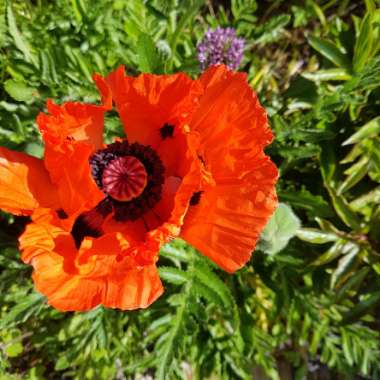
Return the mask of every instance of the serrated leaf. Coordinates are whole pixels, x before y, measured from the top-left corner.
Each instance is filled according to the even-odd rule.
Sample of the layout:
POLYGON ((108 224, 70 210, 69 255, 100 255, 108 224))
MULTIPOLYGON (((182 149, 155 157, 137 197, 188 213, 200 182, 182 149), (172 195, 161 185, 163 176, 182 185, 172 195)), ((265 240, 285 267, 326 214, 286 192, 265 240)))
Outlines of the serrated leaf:
POLYGON ((174 244, 176 243, 178 239, 173 243, 170 243, 163 246, 160 251, 160 256, 164 257, 173 261, 173 260, 177 260, 181 262, 185 262, 186 263, 189 259, 189 254, 186 250, 181 247, 178 247, 174 244))
POLYGON ((161 266, 158 270, 161 278, 166 281, 173 284, 178 285, 184 284, 186 282, 190 279, 188 273, 178 268, 161 266))
POLYGON ((199 296, 204 298, 205 301, 211 304, 214 303, 218 305, 220 307, 224 309, 225 305, 223 301, 217 293, 211 288, 206 286, 201 283, 197 282, 195 282, 192 286, 192 291, 199 296))
POLYGON ((268 254, 275 254, 285 248, 291 238, 294 237, 297 231, 300 227, 300 221, 289 206, 283 203, 280 203, 271 219, 269 221, 261 235, 260 249, 264 250, 268 254))
POLYGON ((201 261, 197 260, 194 267, 194 272, 195 278, 199 280, 204 286, 208 287, 219 296, 223 303, 225 307, 230 308, 233 304, 233 299, 229 289, 226 285, 213 271, 208 265, 201 261))
POLYGON ((35 293, 23 297, 25 298, 20 299, 18 303, 12 308, 0 322, 0 330, 8 326, 22 322, 26 321, 31 315, 36 314, 43 304, 45 299, 42 295, 35 293))
POLYGON ((158 362, 156 377, 159 380, 164 380, 168 379, 169 369, 172 358, 174 354, 176 342, 179 336, 183 326, 185 315, 186 306, 185 297, 183 301, 178 310, 171 324, 170 330, 168 332, 167 339, 164 340, 162 345, 159 351, 160 360, 158 362))

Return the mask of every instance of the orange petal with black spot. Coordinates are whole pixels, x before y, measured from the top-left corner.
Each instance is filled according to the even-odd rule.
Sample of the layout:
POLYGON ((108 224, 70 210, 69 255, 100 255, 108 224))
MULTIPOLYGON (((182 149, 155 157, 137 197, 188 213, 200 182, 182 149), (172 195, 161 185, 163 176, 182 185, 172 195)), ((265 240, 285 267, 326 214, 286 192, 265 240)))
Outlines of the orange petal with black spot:
POLYGON ((200 84, 190 78, 185 74, 181 73, 170 75, 164 75, 142 74, 136 78, 126 76, 124 67, 120 66, 117 70, 106 77, 106 81, 110 87, 114 101, 124 126, 125 132, 129 141, 151 146, 155 149, 162 140, 160 130, 165 124, 169 124, 179 128, 188 123, 202 90, 200 84))
POLYGON ((245 74, 230 71, 224 66, 216 66, 206 71, 200 79, 205 91, 203 96, 190 124, 190 129, 200 135, 199 155, 205 166, 205 170, 213 179, 205 181, 199 197, 199 203, 189 208, 181 234, 183 238, 228 272, 233 272, 242 267, 249 259, 261 232, 277 205, 275 186, 278 174, 275 166, 264 153, 263 149, 273 139, 264 109, 260 105, 256 95, 248 86, 245 74))
POLYGON ((37 290, 46 296, 50 305, 61 311, 70 311, 74 310, 83 311, 91 309, 99 305, 126 310, 147 307, 161 295, 163 290, 156 267, 154 263, 141 267, 136 265, 132 259, 125 258, 120 260, 121 252, 128 244, 119 233, 113 233, 107 234, 98 239, 87 238, 78 253, 75 247, 74 242, 70 234, 55 224, 54 215, 47 210, 41 209, 33 215, 33 222, 29 224, 20 239, 20 247, 23 251, 22 256, 23 261, 34 266, 33 279, 37 290))

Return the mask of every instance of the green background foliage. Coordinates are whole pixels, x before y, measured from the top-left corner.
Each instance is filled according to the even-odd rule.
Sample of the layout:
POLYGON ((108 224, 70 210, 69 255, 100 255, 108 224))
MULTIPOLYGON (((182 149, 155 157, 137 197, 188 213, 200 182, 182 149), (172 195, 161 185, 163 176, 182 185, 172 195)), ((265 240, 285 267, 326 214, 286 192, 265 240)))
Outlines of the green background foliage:
MULTIPOLYGON (((128 312, 99 308, 87 313, 60 313, 47 306, 43 297, 33 289, 30 267, 21 263, 16 245, 26 220, 1 213, 0 219, 0 379, 132 379, 136 378, 179 379, 325 379, 380 379, 380 65, 380 1, 319 0, 289 1, 233 0, 227 1, 175 0, 25 0, 0 3, 0 145, 42 157, 43 147, 35 125, 35 117, 45 106, 46 99, 53 98, 58 102, 73 100, 95 102, 99 100, 91 77, 94 72, 105 74, 123 63, 131 76, 141 72, 168 73, 184 71, 196 77, 200 72, 196 57, 196 45, 208 27, 233 26, 248 42, 241 67, 267 110, 276 139, 267 150, 280 169, 278 192, 281 204, 263 233, 257 249, 248 265, 234 275, 226 274, 179 239, 165 246, 160 253, 159 270, 167 292, 147 310, 128 312)), ((107 141, 120 134, 120 123, 114 113, 106 118, 107 141)))

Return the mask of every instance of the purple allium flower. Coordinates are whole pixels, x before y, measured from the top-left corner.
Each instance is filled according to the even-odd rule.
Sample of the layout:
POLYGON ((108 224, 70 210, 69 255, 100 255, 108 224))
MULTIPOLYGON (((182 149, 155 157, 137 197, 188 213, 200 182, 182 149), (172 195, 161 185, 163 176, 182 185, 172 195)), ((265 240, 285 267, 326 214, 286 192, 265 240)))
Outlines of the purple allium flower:
POLYGON ((245 42, 244 38, 238 38, 234 29, 232 28, 225 28, 217 27, 214 32, 210 29, 206 32, 202 40, 197 47, 198 59, 203 70, 212 65, 219 64, 226 64, 230 69, 234 70, 238 68, 242 59, 245 42))

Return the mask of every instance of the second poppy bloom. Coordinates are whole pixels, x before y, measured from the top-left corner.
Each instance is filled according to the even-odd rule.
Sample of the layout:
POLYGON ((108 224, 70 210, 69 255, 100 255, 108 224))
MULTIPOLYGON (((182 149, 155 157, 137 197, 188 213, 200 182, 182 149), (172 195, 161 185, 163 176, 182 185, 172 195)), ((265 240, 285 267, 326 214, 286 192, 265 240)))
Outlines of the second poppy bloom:
POLYGON ((263 228, 276 207, 275 183, 278 171, 263 151, 272 138, 265 113, 246 81, 246 75, 230 71, 224 66, 215 66, 206 71, 199 80, 192 80, 184 74, 158 76, 145 73, 136 78, 126 76, 123 66, 105 78, 94 76, 102 98, 102 105, 67 103, 61 106, 48 102, 48 114, 39 114, 37 121, 45 143, 45 155, 43 160, 0 147, 0 209, 19 215, 30 215, 32 220, 19 240, 23 260, 34 267, 33 278, 37 289, 47 297, 50 304, 60 310, 88 310, 100 304, 111 308, 132 309, 149 306, 163 291, 156 267, 160 247, 175 237, 182 237, 226 271, 234 272, 247 262, 263 228), (127 136, 106 146, 102 139, 105 113, 112 108, 112 103, 116 106, 127 136))

